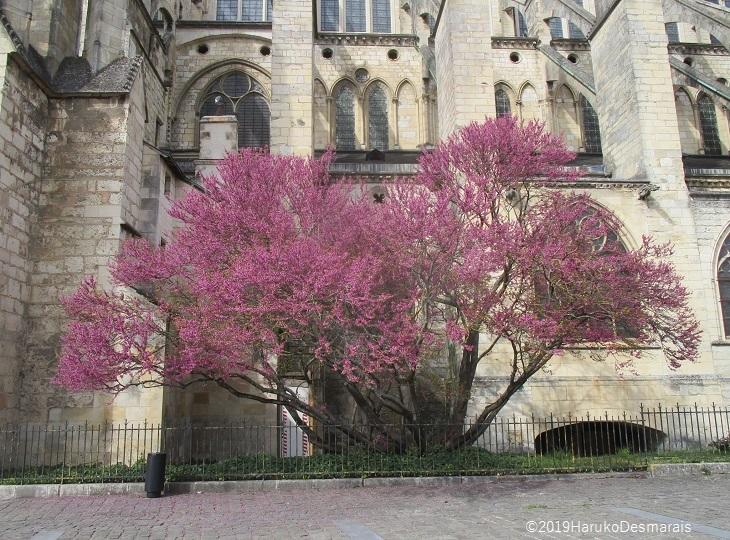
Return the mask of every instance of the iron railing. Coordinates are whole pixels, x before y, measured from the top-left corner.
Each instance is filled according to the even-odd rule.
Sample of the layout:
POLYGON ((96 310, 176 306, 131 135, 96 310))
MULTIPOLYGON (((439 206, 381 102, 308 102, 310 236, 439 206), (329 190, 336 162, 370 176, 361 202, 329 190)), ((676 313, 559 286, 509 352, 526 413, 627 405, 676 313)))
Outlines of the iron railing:
POLYGON ((147 452, 166 452, 168 456, 167 477, 169 481, 390 476, 514 474, 552 472, 630 470, 646 467, 650 461, 701 461, 730 459, 730 408, 713 406, 640 407, 638 414, 595 414, 537 417, 500 416, 472 444, 453 447, 453 436, 473 428, 471 423, 455 426, 441 424, 343 425, 311 425, 307 432, 292 424, 261 426, 238 421, 220 425, 128 423, 116 424, 13 424, 0 427, 0 484, 104 482, 136 482, 144 479, 147 452))

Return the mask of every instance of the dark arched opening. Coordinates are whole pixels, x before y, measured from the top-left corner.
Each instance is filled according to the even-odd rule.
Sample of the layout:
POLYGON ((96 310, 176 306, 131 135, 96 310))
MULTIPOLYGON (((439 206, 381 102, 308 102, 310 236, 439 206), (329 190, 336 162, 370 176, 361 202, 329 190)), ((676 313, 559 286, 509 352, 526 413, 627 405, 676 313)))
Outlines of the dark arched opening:
POLYGON ((537 454, 547 454, 557 452, 565 452, 577 456, 592 456, 612 454, 624 449, 634 452, 652 452, 656 450, 666 436, 662 431, 639 424, 622 421, 607 421, 581 421, 547 430, 539 434, 535 439, 535 450, 537 454))

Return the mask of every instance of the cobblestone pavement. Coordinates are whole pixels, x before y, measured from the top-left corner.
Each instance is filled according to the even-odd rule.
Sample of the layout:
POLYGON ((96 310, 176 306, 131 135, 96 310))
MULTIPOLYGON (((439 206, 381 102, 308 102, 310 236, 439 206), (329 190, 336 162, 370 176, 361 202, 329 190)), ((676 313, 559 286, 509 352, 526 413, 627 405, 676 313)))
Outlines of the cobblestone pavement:
POLYGON ((401 486, 220 494, 177 495, 154 499, 124 495, 10 500, 0 501, 0 540, 21 539, 50 540, 69 538, 285 538, 374 540, 381 539, 626 538, 730 538, 730 474, 698 478, 678 479, 618 478, 588 478, 512 480, 486 483, 466 483, 440 487, 401 486))

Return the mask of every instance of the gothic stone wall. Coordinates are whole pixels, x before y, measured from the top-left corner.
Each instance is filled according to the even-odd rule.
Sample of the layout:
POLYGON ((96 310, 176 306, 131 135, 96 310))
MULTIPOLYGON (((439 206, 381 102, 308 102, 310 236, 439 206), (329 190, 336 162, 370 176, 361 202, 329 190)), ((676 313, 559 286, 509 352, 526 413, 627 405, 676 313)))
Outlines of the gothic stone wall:
MULTIPOLYGON (((30 257, 30 241, 45 153, 45 130, 49 107, 48 101, 44 94, 7 54, 0 54, 0 109, 0 422, 11 420, 17 415, 22 355, 26 334, 24 320, 29 299, 32 268, 30 257)), ((5 44, 0 34, 0 51, 5 44)))
POLYGON ((141 194, 142 137, 144 128, 144 108, 141 78, 137 78, 130 96, 113 98, 71 98, 51 101, 49 117, 48 162, 39 204, 38 223, 34 231, 32 249, 33 265, 31 298, 28 309, 28 346, 23 361, 22 396, 22 418, 31 421, 57 421, 62 420, 99 422, 105 420, 157 418, 151 394, 133 391, 110 404, 110 396, 92 393, 71 394, 51 385, 50 381, 56 369, 60 338, 67 321, 58 299, 74 290, 86 274, 96 276, 101 285, 109 285, 107 265, 118 248, 124 223, 138 229, 142 223, 141 194))

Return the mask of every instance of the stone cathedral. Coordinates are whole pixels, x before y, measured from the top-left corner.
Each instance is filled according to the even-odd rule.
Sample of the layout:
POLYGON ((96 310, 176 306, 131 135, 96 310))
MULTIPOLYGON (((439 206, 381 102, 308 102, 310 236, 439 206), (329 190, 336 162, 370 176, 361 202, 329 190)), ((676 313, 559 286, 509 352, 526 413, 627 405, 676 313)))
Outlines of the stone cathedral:
MULTIPOLYGON (((108 284, 107 264, 125 238, 139 235, 158 245, 168 241, 173 225, 166 212, 171 201, 198 187, 198 178, 227 153, 241 147, 269 147, 272 152, 317 155, 330 145, 338 150, 332 174, 367 178, 368 196, 381 197, 390 178, 414 173, 418 155, 461 126, 490 116, 511 114, 525 120, 538 119, 565 138, 585 176, 565 189, 584 191, 621 218, 621 240, 634 247, 646 233, 675 245, 674 263, 683 274, 704 333, 699 360, 673 372, 667 368, 660 349, 648 350, 634 373, 618 374, 613 365, 565 356, 553 362, 551 370, 532 379, 505 410, 509 414, 636 412, 642 404, 730 404, 730 0, 0 0, 0 421, 160 421, 174 416, 212 422, 233 414, 271 425, 277 419, 270 406, 242 403, 211 387, 186 390, 132 389, 113 399, 102 393, 69 394, 52 385, 65 320, 59 300, 90 274, 108 284)), ((483 366, 478 377, 475 405, 502 383, 483 366)))

